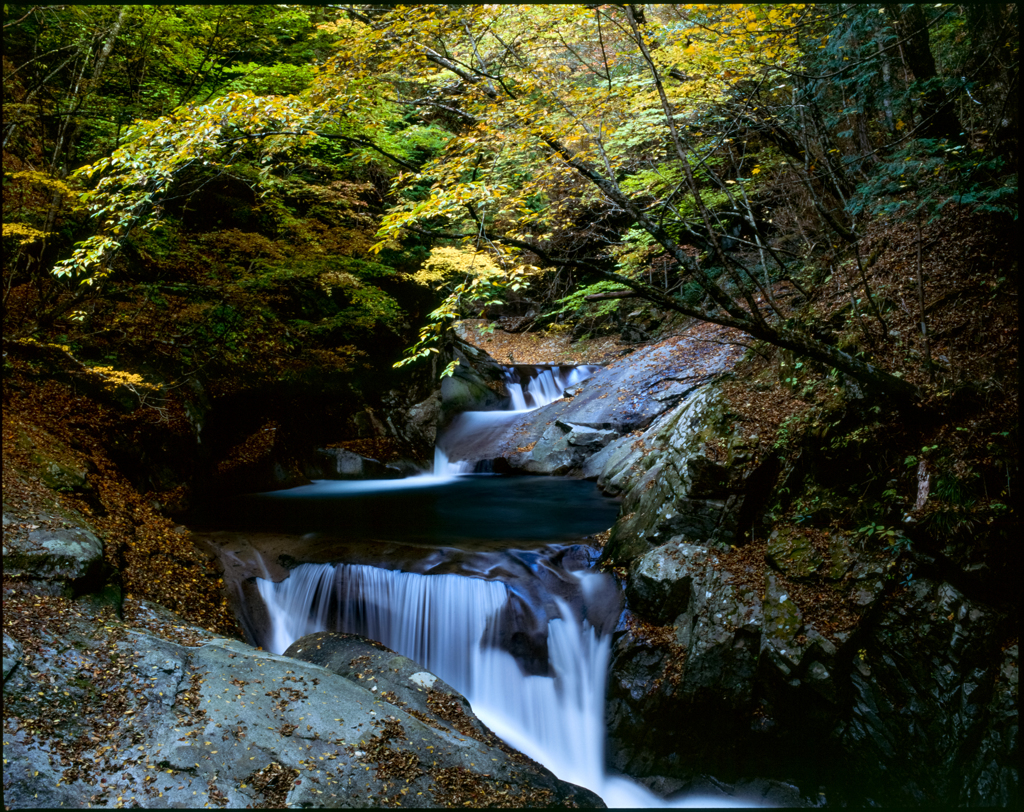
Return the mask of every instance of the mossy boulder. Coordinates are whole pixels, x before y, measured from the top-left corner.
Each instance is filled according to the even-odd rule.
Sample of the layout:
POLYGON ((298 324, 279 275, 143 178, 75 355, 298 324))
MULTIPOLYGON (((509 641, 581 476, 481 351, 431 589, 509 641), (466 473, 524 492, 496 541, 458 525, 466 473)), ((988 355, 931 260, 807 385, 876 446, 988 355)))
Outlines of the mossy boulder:
POLYGON ((790 577, 799 578, 809 577, 819 570, 824 562, 824 558, 813 546, 810 537, 787 528, 775 529, 770 535, 767 551, 768 559, 773 566, 790 577))
POLYGON ((44 461, 39 457, 35 458, 40 464, 40 479, 49 489, 63 493, 80 493, 91 489, 91 485, 88 481, 87 472, 83 469, 73 466, 52 461, 44 461))
POLYGON ((102 541, 92 528, 83 521, 72 522, 55 513, 40 513, 32 522, 18 522, 11 516, 4 515, 3 569, 5 575, 49 584, 58 591, 70 585, 79 590, 86 584, 98 586, 102 583, 105 570, 102 541))

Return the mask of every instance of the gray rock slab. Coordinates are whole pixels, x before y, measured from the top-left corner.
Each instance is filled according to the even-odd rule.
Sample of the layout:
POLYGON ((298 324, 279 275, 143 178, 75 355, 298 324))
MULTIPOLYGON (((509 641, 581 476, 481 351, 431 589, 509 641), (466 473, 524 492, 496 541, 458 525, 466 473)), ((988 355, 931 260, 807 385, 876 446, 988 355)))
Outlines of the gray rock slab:
MULTIPOLYGON (((694 392, 716 375, 728 369, 738 355, 735 347, 707 344, 678 337, 656 345, 644 347, 600 369, 583 382, 572 387, 570 395, 538 409, 516 416, 502 433, 483 447, 478 443, 471 449, 452 448, 450 459, 505 459, 511 468, 533 473, 581 474, 589 458, 620 436, 646 427, 681 401, 692 398, 694 392), (565 459, 560 446, 554 450, 558 460, 551 459, 551 452, 542 443, 555 444, 555 438, 548 434, 550 427, 560 423, 572 426, 575 433, 569 445, 586 450, 586 454, 565 459), (610 434, 590 434, 583 429, 614 432, 610 434), (666 381, 674 387, 670 393, 666 388, 666 381), (532 452, 517 451, 532 447, 532 452)), ((481 390, 482 382, 473 382, 473 392, 454 391, 463 384, 451 383, 452 394, 443 396, 446 403, 471 402, 477 397, 481 405, 467 408, 494 408, 489 399, 481 390)), ((596 475, 592 464, 584 475, 591 478, 596 475)))
MULTIPOLYGON (((34 643, 31 667, 11 669, 4 683, 4 802, 9 807, 141 806, 146 808, 224 806, 438 806, 476 804, 499 795, 524 806, 572 805, 602 806, 594 794, 561 781, 520 754, 489 739, 464 700, 418 665, 360 639, 340 674, 318 664, 262 651, 235 640, 214 637, 191 647, 79 612, 63 619, 59 631, 45 630, 34 643), (359 661, 365 650, 381 653, 378 662, 359 661)), ((16 653, 15 642, 4 653, 16 653)))
POLYGON ((401 477, 401 472, 395 468, 343 448, 317 449, 316 456, 319 464, 317 472, 324 478, 348 480, 377 479, 392 479, 401 477))
POLYGON ((3 680, 6 681, 9 675, 20 662, 22 657, 23 651, 21 644, 17 641, 10 637, 5 633, 3 636, 3 680))

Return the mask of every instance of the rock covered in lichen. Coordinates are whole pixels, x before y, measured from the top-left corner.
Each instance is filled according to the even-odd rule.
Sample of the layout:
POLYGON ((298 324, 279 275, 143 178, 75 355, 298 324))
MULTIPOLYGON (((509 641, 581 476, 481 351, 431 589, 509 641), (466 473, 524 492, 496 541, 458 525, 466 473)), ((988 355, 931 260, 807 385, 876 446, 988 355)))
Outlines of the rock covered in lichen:
POLYGON ((344 676, 320 665, 270 653, 178 623, 168 627, 166 611, 136 613, 146 625, 118 621, 109 610, 61 597, 5 595, 5 608, 20 612, 47 601, 51 622, 40 626, 21 623, 10 633, 22 636, 5 647, 4 715, 4 802, 7 807, 168 806, 305 807, 486 805, 547 806, 557 804, 604 806, 594 794, 563 782, 515 752, 490 742, 462 699, 418 665, 385 650, 383 663, 361 663, 362 651, 352 651, 344 676), (20 663, 8 671, 8 658, 20 663))

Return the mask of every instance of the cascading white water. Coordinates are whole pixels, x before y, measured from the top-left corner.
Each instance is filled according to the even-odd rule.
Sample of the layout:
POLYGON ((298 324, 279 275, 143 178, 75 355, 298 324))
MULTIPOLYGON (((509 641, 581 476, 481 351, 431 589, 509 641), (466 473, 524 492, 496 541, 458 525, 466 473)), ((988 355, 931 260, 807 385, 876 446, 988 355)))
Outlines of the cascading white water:
MULTIPOLYGON (((255 580, 272 624, 265 647, 279 654, 302 635, 325 630, 355 633, 377 640, 428 668, 466 696, 478 717, 505 741, 552 770, 558 777, 594 790, 611 807, 741 806, 726 799, 692 796, 667 802, 632 781, 604 772, 604 699, 611 635, 600 635, 585 621, 579 621, 568 604, 556 598, 560 616, 548 622, 548 647, 552 676, 525 676, 514 657, 497 645, 495 619, 509 599, 509 587, 499 582, 451 574, 422 575, 359 565, 303 565, 296 567, 285 581, 255 580)), ((574 574, 585 593, 589 580, 609 577, 584 570, 574 574)))
POLYGON ((471 436, 481 441, 491 434, 496 438, 504 435, 506 427, 521 413, 539 408, 563 397, 565 391, 594 374, 601 367, 595 365, 536 367, 532 368, 535 374, 523 380, 518 369, 514 367, 504 367, 505 386, 510 398, 510 406, 507 410, 462 412, 455 417, 435 447, 433 476, 450 477, 474 472, 475 462, 465 460, 450 461, 447 450, 457 445, 460 439, 471 436))
MULTIPOLYGON (((552 597, 558 616, 548 621, 547 648, 551 676, 526 675, 514 657, 499 645, 499 616, 510 600, 510 588, 501 582, 452 574, 424 575, 359 565, 302 564, 279 584, 265 578, 255 580, 271 621, 264 646, 279 654, 300 636, 325 630, 355 633, 379 641, 431 670, 466 696, 478 717, 506 742, 547 767, 562 779, 592 789, 611 807, 745 806, 724 797, 693 796, 665 801, 630 779, 607 774, 604 767, 605 687, 610 655, 610 633, 600 634, 561 599, 552 597)), ((534 367, 524 382, 516 368, 506 368, 505 375, 511 402, 510 410, 466 412, 457 415, 442 437, 450 449, 461 439, 498 439, 518 414, 549 404, 599 369, 595 366, 574 367, 534 367)), ((390 483, 433 482, 474 471, 473 461, 449 461, 444 442, 437 443, 433 474, 390 483)), ((586 570, 563 574, 577 579, 582 596, 597 595, 604 575, 586 570)))
POLYGON ((536 376, 526 380, 525 388, 515 367, 506 367, 505 372, 506 387, 511 399, 511 409, 517 411, 535 409, 561 398, 567 389, 591 376, 600 367, 593 365, 582 365, 571 367, 536 367, 536 376))

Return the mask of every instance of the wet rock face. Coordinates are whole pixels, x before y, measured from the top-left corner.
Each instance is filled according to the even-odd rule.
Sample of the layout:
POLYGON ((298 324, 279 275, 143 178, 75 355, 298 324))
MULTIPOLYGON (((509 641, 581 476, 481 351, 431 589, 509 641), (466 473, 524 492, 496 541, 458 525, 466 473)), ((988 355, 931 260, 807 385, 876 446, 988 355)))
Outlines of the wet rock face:
POLYGON ((707 761, 708 750, 725 759, 742 740, 744 720, 753 708, 753 691, 762 621, 760 596, 729 582, 715 553, 677 538, 645 555, 632 567, 626 588, 629 605, 664 629, 654 642, 643 631, 620 634, 613 647, 608 707, 610 761, 617 769, 640 775, 681 775, 707 761))
POLYGON ((775 540, 768 546, 779 569, 766 568, 762 591, 738 585, 713 549, 677 538, 642 555, 630 568, 625 597, 637 620, 613 644, 608 703, 609 757, 612 766, 635 775, 674 776, 682 781, 696 769, 727 776, 740 765, 788 780, 800 777, 810 785, 826 784, 829 798, 851 803, 1014 805, 1019 798, 1017 719, 1017 645, 1000 648, 1008 633, 1007 619, 943 581, 921 578, 904 587, 884 578, 886 562, 837 538, 826 555, 810 556, 815 565, 851 579, 850 595, 861 618, 854 631, 822 635, 787 590, 781 571, 795 578, 807 568, 796 544, 775 540))
POLYGON ((529 473, 539 474, 564 475, 581 469, 588 459, 619 436, 619 432, 558 420, 546 428, 521 468, 529 473))
POLYGON ((85 807, 91 805, 274 807, 296 806, 378 806, 401 801, 402 806, 480 805, 499 793, 522 806, 603 806, 594 794, 563 782, 514 751, 500 746, 470 711, 464 699, 418 665, 364 639, 333 635, 307 637, 292 646, 298 659, 270 654, 193 628, 189 644, 164 639, 89 613, 83 605, 64 616, 59 633, 46 630, 30 644, 4 640, 4 802, 11 807, 85 807), (39 692, 51 697, 40 722, 39 692))

